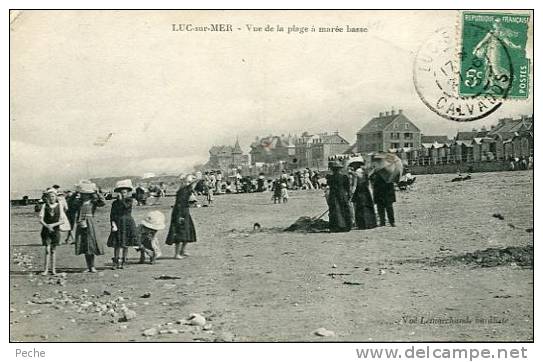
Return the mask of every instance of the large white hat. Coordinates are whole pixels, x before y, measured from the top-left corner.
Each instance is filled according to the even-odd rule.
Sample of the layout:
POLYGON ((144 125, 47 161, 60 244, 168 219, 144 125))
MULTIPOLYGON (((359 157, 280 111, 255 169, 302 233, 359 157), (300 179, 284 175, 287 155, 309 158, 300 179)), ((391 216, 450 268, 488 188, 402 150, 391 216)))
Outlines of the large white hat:
POLYGON ((114 190, 114 192, 117 192, 123 189, 127 189, 128 191, 132 191, 133 189, 132 181, 129 179, 125 179, 127 180, 121 180, 117 182, 116 183, 114 190))
POLYGON ((150 229, 157 230, 162 230, 166 227, 165 224, 165 218, 164 214, 159 211, 150 211, 142 221, 141 223, 146 227, 150 229))
POLYGON ((181 178, 181 179, 185 184, 189 184, 193 182, 195 180, 195 176, 191 174, 188 174, 181 178))
POLYGON ((363 157, 358 155, 359 156, 353 156, 349 157, 347 162, 347 166, 350 166, 351 164, 360 165, 364 165, 365 163, 365 161, 363 157))
POLYGON ((57 190, 53 188, 50 188, 46 190, 45 192, 46 194, 53 193, 51 194, 57 195, 57 190))
POLYGON ((76 191, 83 194, 92 194, 96 192, 97 188, 96 189, 96 184, 91 182, 87 180, 82 180, 76 186, 76 191))

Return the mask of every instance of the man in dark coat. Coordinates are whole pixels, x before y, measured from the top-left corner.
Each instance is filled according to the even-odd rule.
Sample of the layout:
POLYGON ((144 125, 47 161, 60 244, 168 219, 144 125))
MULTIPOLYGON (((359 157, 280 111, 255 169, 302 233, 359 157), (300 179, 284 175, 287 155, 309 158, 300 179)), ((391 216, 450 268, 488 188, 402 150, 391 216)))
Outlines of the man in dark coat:
POLYGON ((371 176, 373 187, 374 201, 377 206, 378 214, 379 214, 380 226, 385 226, 386 223, 385 214, 387 215, 390 225, 394 227, 395 226, 395 222, 393 204, 396 200, 395 192, 394 183, 388 183, 380 172, 378 171, 371 176))

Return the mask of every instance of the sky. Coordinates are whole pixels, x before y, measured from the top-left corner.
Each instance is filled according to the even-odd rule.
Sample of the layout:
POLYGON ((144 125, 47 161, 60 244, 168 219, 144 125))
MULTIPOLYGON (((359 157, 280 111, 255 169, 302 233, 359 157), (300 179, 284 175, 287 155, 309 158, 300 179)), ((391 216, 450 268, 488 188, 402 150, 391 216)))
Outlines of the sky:
MULTIPOLYGON (((416 94, 413 83, 413 64, 416 51, 433 32, 444 26, 454 27, 459 18, 456 11, 431 12, 423 11, 292 12, 94 11, 24 11, 12 17, 10 39, 10 191, 42 189, 55 183, 68 188, 82 178, 106 176, 141 175, 146 172, 176 174, 188 171, 197 163, 206 163, 211 145, 234 144, 237 137, 246 153, 255 137, 273 134, 300 134, 306 130, 312 133, 339 131, 349 142, 354 143, 356 131, 380 112, 400 109, 427 134, 448 134, 494 124, 500 118, 532 113, 532 100, 507 102, 497 111, 480 121, 460 123, 441 118, 426 108, 416 94), (285 33, 293 25, 368 27, 367 33, 285 33), (234 32, 172 32, 172 24, 207 25, 211 23, 229 23, 242 29, 234 32), (258 26, 281 25, 286 29, 283 33, 247 32, 247 24, 258 26), (111 137, 103 147, 93 144, 111 133, 111 137)), ((530 36, 528 50, 533 48, 530 36)))

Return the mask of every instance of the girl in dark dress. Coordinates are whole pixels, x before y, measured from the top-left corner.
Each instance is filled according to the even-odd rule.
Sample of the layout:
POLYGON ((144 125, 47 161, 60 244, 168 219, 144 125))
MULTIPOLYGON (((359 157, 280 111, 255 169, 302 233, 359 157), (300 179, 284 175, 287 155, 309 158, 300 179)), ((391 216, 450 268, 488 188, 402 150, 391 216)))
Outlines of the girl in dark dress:
POLYGON ((88 272, 96 273, 97 271, 94 264, 96 255, 103 255, 103 248, 97 236, 94 220, 94 214, 97 207, 105 206, 105 200, 101 194, 97 193, 94 183, 81 183, 79 187, 80 201, 77 205, 75 222, 76 226, 75 243, 75 254, 78 255, 84 254, 88 272))
POLYGON ((368 229, 375 228, 377 225, 373 199, 369 187, 369 179, 367 174, 359 167, 356 171, 357 182, 356 180, 356 188, 354 192, 352 201, 353 201, 355 208, 355 218, 357 229, 368 229))
POLYGON ((181 184, 179 190, 177 191, 175 203, 172 211, 170 228, 166 240, 166 245, 175 245, 175 259, 181 259, 189 254, 185 253, 186 243, 197 242, 196 233, 194 224, 190 214, 189 204, 189 200, 195 185, 198 180, 191 175, 188 175, 181 180, 181 184))
POLYGON ((343 166, 339 161, 333 161, 328 165, 334 174, 327 176, 327 184, 329 188, 328 200, 329 212, 329 227, 331 232, 347 232, 351 230, 352 226, 352 217, 349 202, 351 197, 350 192, 350 181, 347 175, 343 174, 340 172, 343 166))
POLYGON ((132 189, 132 185, 130 180, 118 181, 114 191, 119 195, 117 200, 112 203, 110 218, 111 226, 111 232, 108 240, 107 245, 114 248, 114 257, 112 258, 115 269, 123 269, 127 259, 128 249, 129 246, 138 246, 136 224, 131 214, 132 210, 133 202, 132 198, 128 196, 132 189), (122 248, 122 259, 118 258, 122 248))

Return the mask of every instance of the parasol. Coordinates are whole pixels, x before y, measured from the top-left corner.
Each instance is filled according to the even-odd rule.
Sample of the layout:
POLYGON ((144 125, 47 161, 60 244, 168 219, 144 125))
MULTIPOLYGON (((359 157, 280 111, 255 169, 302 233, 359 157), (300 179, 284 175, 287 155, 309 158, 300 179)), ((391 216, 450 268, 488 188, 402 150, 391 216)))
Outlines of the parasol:
POLYGON ((374 173, 378 174, 388 183, 398 182, 402 174, 403 170, 403 165, 402 161, 399 157, 394 154, 390 153, 381 153, 373 156, 374 164, 374 173))

